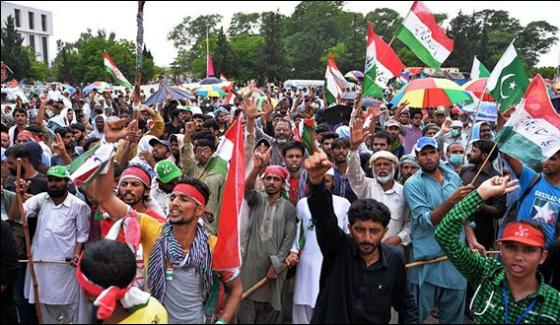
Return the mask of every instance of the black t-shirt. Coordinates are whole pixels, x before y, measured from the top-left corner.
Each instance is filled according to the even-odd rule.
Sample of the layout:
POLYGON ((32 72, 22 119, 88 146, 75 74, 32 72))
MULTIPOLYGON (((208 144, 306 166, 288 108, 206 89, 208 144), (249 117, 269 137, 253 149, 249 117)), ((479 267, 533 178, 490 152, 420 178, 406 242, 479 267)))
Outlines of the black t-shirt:
MULTIPOLYGON (((47 184, 47 179, 45 175, 39 172, 36 176, 30 179, 31 182, 28 188, 27 193, 31 194, 36 195, 40 193, 47 192, 48 187, 47 184)), ((15 183, 16 177, 11 175, 7 177, 5 189, 15 192, 15 183)))
POLYGON ((170 122, 165 124, 164 134, 167 134, 167 138, 169 138, 170 135, 175 134, 182 134, 183 132, 183 126, 176 127, 170 122))

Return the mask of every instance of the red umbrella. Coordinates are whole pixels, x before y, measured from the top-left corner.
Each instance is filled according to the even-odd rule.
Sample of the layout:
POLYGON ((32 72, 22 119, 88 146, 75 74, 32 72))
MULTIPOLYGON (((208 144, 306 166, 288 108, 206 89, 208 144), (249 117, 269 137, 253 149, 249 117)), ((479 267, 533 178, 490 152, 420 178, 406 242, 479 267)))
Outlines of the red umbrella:
POLYGON ((495 101, 493 97, 488 93, 488 91, 485 92, 484 91, 484 86, 485 88, 486 84, 488 78, 481 78, 479 79, 475 79, 468 82, 463 85, 463 89, 472 92, 476 97, 480 99, 483 93, 484 92, 484 96, 483 101, 491 102, 495 101))

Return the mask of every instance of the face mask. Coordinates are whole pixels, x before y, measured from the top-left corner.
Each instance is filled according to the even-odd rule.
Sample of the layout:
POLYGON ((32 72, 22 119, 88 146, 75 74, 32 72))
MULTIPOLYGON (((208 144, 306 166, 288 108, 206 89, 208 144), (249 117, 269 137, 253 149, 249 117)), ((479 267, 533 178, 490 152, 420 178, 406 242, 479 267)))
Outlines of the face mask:
POLYGON ((462 165, 463 161, 463 155, 461 154, 451 154, 449 160, 450 163, 455 166, 459 166, 462 165))
POLYGON ((455 138, 459 137, 460 133, 460 131, 456 129, 452 129, 450 132, 451 137, 455 138))

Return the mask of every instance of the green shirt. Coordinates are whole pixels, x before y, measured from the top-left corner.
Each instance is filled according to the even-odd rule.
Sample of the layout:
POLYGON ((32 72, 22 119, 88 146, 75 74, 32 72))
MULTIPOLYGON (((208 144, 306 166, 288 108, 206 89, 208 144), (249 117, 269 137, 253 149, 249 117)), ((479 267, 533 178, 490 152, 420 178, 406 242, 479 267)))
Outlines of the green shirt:
POLYGON ((436 238, 443 250, 458 270, 462 273, 477 292, 476 296, 471 309, 475 314, 474 323, 481 324, 505 323, 504 286, 508 298, 509 322, 514 324, 534 299, 538 300, 520 323, 557 324, 560 320, 560 293, 553 288, 542 282, 542 276, 538 274, 539 286, 536 292, 516 303, 506 282, 505 270, 500 262, 492 258, 485 257, 469 249, 459 238, 462 229, 466 218, 472 216, 484 203, 479 194, 474 191, 452 209, 438 226, 435 233, 436 238))

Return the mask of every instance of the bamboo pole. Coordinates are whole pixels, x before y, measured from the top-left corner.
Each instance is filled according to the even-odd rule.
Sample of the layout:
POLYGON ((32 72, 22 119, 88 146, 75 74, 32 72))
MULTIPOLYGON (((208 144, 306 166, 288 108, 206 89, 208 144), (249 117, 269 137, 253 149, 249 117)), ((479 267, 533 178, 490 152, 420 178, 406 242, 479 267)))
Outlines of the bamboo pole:
POLYGON ((143 39, 143 9, 145 1, 138 1, 137 23, 136 56, 136 65, 135 78, 134 95, 135 93, 134 103, 138 105, 140 102, 140 87, 141 83, 142 63, 143 39))
MULTIPOLYGON (((17 202, 20 216, 23 224, 24 233, 27 259, 28 257, 29 268, 33 285, 35 300, 35 306, 37 319, 39 324, 43 324, 40 306, 39 289, 35 271, 34 266, 33 257, 31 251, 31 240, 29 232, 28 220, 23 207, 23 200, 22 195, 19 190, 17 190, 16 197, 17 202)), ((17 157, 16 172, 16 189, 18 189, 20 184, 21 180, 21 171, 22 159, 17 157)))

